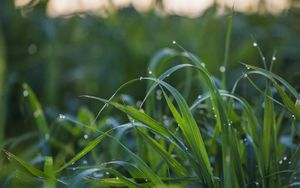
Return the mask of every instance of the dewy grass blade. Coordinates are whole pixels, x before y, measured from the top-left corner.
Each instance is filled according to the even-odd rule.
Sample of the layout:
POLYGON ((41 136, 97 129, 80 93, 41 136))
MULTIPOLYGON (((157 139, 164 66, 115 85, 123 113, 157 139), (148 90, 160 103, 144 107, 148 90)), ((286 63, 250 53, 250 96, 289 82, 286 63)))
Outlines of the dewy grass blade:
POLYGON ((23 85, 23 95, 28 101, 32 111, 35 118, 35 120, 40 131, 40 132, 44 134, 45 139, 49 139, 49 131, 46 119, 45 118, 43 111, 39 102, 33 91, 31 89, 25 82, 23 85))
POLYGON ((168 164, 173 170, 174 173, 179 176, 184 176, 188 175, 188 171, 175 159, 171 156, 171 154, 167 152, 163 146, 158 142, 149 136, 149 135, 142 131, 139 131, 139 132, 148 143, 149 141, 150 146, 152 146, 165 160, 168 164))
POLYGON ((29 172, 33 175, 37 177, 45 179, 52 180, 56 181, 55 178, 50 176, 46 174, 40 170, 36 168, 22 159, 9 152, 5 150, 3 150, 6 154, 9 157, 7 158, 13 159, 17 162, 29 172))

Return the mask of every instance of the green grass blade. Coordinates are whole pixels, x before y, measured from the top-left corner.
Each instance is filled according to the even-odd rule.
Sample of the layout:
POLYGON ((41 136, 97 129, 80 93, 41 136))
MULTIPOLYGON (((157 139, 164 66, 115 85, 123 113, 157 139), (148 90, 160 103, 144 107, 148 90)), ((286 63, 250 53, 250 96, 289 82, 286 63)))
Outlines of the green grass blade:
POLYGON ((50 138, 49 137, 49 131, 46 119, 45 118, 43 111, 39 102, 33 91, 31 89, 25 82, 23 85, 23 94, 24 96, 28 101, 36 121, 38 127, 41 133, 43 133, 46 139, 50 138))
POLYGON ((56 182, 54 181, 55 179, 55 172, 53 164, 53 158, 51 157, 45 157, 44 168, 44 173, 50 177, 52 178, 50 179, 46 179, 46 181, 44 183, 43 188, 55 188, 56 186, 55 187, 56 182))
POLYGON ((14 160, 23 167, 34 176, 46 179, 53 179, 53 177, 51 177, 40 170, 36 168, 22 159, 9 152, 5 150, 4 151, 8 157, 9 159, 13 159, 14 160))
POLYGON ((152 138, 149 135, 142 131, 138 131, 149 144, 151 146, 163 157, 168 164, 173 170, 174 173, 178 176, 184 176, 188 175, 188 171, 176 160, 171 156, 171 154, 166 151, 162 145, 152 138))
POLYGON ((226 69, 228 65, 228 60, 229 52, 231 37, 232 30, 233 16, 233 12, 228 16, 227 21, 227 26, 226 39, 225 44, 224 59, 223 66, 225 69, 225 71, 222 72, 222 89, 225 89, 226 86, 226 69))

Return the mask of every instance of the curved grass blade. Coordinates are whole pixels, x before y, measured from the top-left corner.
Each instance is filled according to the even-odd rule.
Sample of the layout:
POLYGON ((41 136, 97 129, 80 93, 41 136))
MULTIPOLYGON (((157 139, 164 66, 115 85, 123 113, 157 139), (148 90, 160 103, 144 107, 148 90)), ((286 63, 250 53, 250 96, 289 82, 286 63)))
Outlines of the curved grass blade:
POLYGON ((40 131, 40 132, 44 134, 46 140, 49 139, 49 131, 47 122, 44 115, 43 111, 39 102, 33 91, 31 89, 25 82, 23 85, 23 94, 26 99, 28 99, 28 101, 32 111, 35 118, 35 120, 40 131))
POLYGON ((168 164, 173 170, 174 173, 178 176, 183 175, 181 176, 185 176, 189 174, 188 173, 186 169, 176 160, 172 157, 170 153, 166 151, 164 147, 159 143, 155 140, 149 136, 149 135, 142 131, 138 131, 149 144, 152 147, 163 157, 168 164))

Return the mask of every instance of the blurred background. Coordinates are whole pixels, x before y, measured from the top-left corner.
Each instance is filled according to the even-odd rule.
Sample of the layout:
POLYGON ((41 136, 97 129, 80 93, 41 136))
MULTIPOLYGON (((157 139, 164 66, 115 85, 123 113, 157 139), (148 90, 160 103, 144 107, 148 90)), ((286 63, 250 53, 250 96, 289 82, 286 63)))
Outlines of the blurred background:
MULTIPOLYGON (((255 0, 251 1, 239 0, 112 0, 48 0, 17 0, 13 1, 0 1, 0 120, 1 134, 0 141, 23 133, 31 129, 35 129, 32 123, 33 114, 28 114, 24 101, 22 84, 27 83, 36 94, 46 115, 47 121, 52 122, 60 113, 67 114, 76 114, 80 108, 85 106, 95 114, 99 108, 99 103, 91 102, 77 98, 82 94, 87 94, 107 98, 123 83, 134 78, 147 75, 149 61, 154 54, 164 48, 179 48, 171 44, 173 40, 177 41, 180 45, 199 56, 206 64, 209 71, 220 78, 219 67, 223 64, 227 23, 227 18, 233 8, 235 9, 228 65, 226 71, 229 77, 227 85, 230 89, 233 83, 242 73, 242 67, 241 62, 261 66, 261 60, 256 48, 252 47, 254 37, 269 63, 275 51, 276 57, 274 72, 285 78, 299 91, 300 81, 300 1, 294 0, 255 0)), ((132 87, 130 95, 137 100, 144 99, 146 84, 140 84, 132 87)))

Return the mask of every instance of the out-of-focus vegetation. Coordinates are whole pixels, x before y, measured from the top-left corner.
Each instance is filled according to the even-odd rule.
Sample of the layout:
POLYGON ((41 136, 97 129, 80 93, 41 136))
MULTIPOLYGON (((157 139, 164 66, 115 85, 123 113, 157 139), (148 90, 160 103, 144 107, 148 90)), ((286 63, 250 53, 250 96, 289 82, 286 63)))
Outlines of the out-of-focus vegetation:
MULTIPOLYGON (((227 27, 227 15, 216 16, 216 7, 209 8, 202 17, 192 19, 176 16, 159 17, 152 12, 141 14, 130 8, 113 12, 104 18, 88 15, 77 15, 67 18, 48 18, 45 13, 45 3, 41 3, 26 12, 25 16, 8 1, 0 1, 0 98, 0 147, 41 168, 45 164, 44 172, 29 168, 31 174, 48 179, 44 186, 53 186, 53 168, 57 169, 87 145, 88 141, 97 137, 100 131, 107 131, 109 127, 117 127, 127 117, 119 114, 112 117, 114 110, 101 114, 99 121, 94 121, 96 115, 101 106, 98 102, 85 100, 77 96, 85 94, 107 98, 123 83, 134 78, 147 75, 149 71, 149 61, 156 52, 163 48, 175 48, 171 41, 176 40, 180 45, 198 55, 205 64, 209 72, 217 77, 221 77, 220 68, 223 65, 227 27), (58 119, 60 112, 69 116, 60 115, 62 119, 81 122, 78 127, 58 119), (92 130, 86 128, 83 124, 90 126, 92 130), (51 157, 44 156, 54 156, 54 165, 51 157)), ((240 13, 234 14, 228 59, 226 88, 230 90, 237 79, 244 70, 241 63, 260 66, 263 61, 253 43, 254 37, 268 63, 275 57, 273 71, 288 81, 299 93, 300 83, 300 24, 300 12, 296 9, 291 9, 277 16, 267 14, 259 15, 244 15, 240 13)), ((282 130, 282 137, 278 137, 285 147, 280 144, 273 162, 285 153, 295 151, 295 144, 299 144, 299 126, 295 120, 291 123, 285 112, 273 113, 273 104, 267 96, 276 89, 282 98, 286 99, 280 88, 272 87, 258 76, 254 83, 263 89, 263 96, 249 83, 237 88, 236 92, 256 105, 266 102, 269 108, 265 111, 255 109, 257 114, 270 113, 264 117, 279 118, 276 122, 290 127, 282 130), (286 136, 290 130, 292 133, 290 138, 286 136)), ((1 155, 0 185, 6 187, 32 186, 32 182, 39 182, 35 185, 40 186, 41 180, 32 179, 25 171, 17 170, 16 164, 9 164, 2 152, 1 155), (18 177, 27 177, 26 182, 18 177)), ((127 150, 116 154, 118 141, 112 142, 105 139, 102 147, 94 150, 82 160, 82 164, 99 164, 113 159, 125 161, 127 150)), ((194 92, 192 83, 196 82, 188 71, 187 78, 184 72, 175 77, 171 77, 169 81, 184 91, 184 95, 189 105, 200 92, 194 92)), ((146 93, 146 84, 136 84, 119 97, 120 102, 133 105, 143 99, 146 93)), ((278 172, 278 167, 262 169, 259 173, 254 173, 254 160, 246 168, 253 173, 239 180, 223 177, 236 186, 243 182, 250 186, 254 185, 254 179, 270 172, 278 172)), ((124 139, 129 148, 138 148, 138 154, 154 150, 144 151, 132 138, 143 138, 153 145, 157 142, 142 130, 136 132, 124 139)), ((170 114, 177 114, 174 110, 163 116, 166 109, 155 109, 149 104, 146 113, 157 119, 174 122, 170 114)), ((168 170, 165 163, 160 164, 160 156, 145 155, 141 157, 146 164, 155 161, 151 168, 162 168, 158 173, 165 175, 168 170)), ((222 176, 221 158, 213 158, 217 176, 222 176)), ((84 173, 75 174, 67 171, 61 180, 69 183, 68 174, 76 176, 80 180, 85 177, 84 173)), ((243 130, 237 139, 255 136, 251 130, 243 130)), ((200 123, 215 124, 210 119, 214 113, 208 112, 207 118, 199 119, 200 123)), ((219 145, 209 149, 208 154, 218 154, 219 145)), ((128 164, 117 164, 131 170, 130 174, 138 173, 128 164)), ((177 170, 200 165, 188 163, 183 167, 179 166, 177 170)), ((192 158, 200 156, 192 144, 192 158)), ((138 158, 133 158, 139 167, 146 165, 138 158)), ((160 182, 150 171, 148 175, 152 181, 160 182)), ((94 186, 100 185, 104 182, 86 180, 94 186)), ((181 58, 172 61, 173 65, 181 61, 187 63, 187 59, 181 58)), ((210 178, 202 177, 206 181, 205 185, 211 185, 210 178)), ((267 120, 259 119, 259 123, 272 124, 267 120)), ((234 123, 244 125, 243 120, 238 119, 234 123)), ((117 137, 121 140, 124 132, 120 131, 117 137)), ((276 181, 270 180, 269 186, 276 185, 276 181)), ((239 152, 248 149, 239 145, 239 152)), ((134 121, 143 122, 138 115, 134 121)), ((210 137, 211 130, 207 131, 205 137, 210 137)), ((155 76, 159 76, 165 69, 161 69, 155 76)), ((178 162, 184 162, 184 157, 180 156, 178 162)), ((166 136, 168 133, 162 135, 151 133, 150 135, 166 136)), ((166 144, 159 139, 155 138, 162 145, 166 144)), ((100 176, 96 170, 93 177, 100 176)), ((211 139, 207 140, 206 145, 210 145, 211 139)), ((244 171, 236 168, 235 173, 244 171)), ((259 138, 253 138, 255 142, 259 142, 259 138)), ((200 175, 195 170, 192 175, 200 175)), ((239 116, 244 117, 245 110, 239 116)), ((167 148, 171 154, 173 148, 167 148)), ((8 153, 11 159, 16 157, 8 153)), ((283 186, 289 180, 283 180, 283 186)), ((252 156, 249 160, 258 159, 252 156)), ((117 172, 110 170, 111 175, 117 172)), ((155 93, 163 97, 163 93, 155 93)), ((26 162, 18 160, 22 165, 26 162)), ((172 173, 176 174, 177 171, 173 169, 172 173)), ((180 114, 184 117, 190 114, 180 114)), ((172 159, 166 158, 172 164, 172 159)), ((158 152, 165 153, 164 149, 158 152)), ((247 163, 242 160, 240 164, 247 163)), ((190 138, 186 134, 184 138, 190 138)), ((297 161, 292 165, 298 165, 297 161)))

